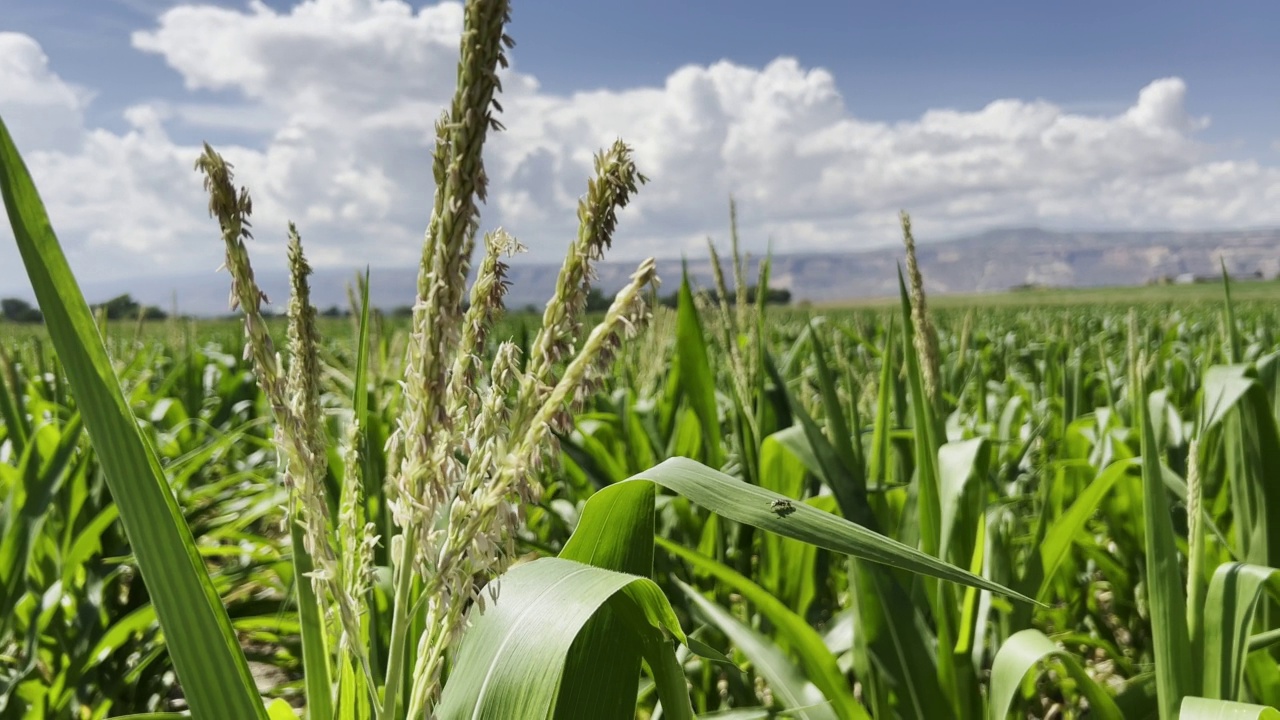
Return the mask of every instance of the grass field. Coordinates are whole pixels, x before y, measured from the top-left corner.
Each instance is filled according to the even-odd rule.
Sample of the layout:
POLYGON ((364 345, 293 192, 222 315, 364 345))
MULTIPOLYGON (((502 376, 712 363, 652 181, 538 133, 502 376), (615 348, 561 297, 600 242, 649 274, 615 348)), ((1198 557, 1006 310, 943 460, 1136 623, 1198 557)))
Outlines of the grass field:
MULTIPOLYGON (((1043 288, 993 293, 931 295, 932 305, 941 308, 966 308, 1042 306, 1092 306, 1097 305, 1121 307, 1165 304, 1183 307, 1200 304, 1219 305, 1223 299, 1222 285, 1213 283, 1198 283, 1179 285, 1138 285, 1126 287, 1043 288)), ((1233 300, 1242 303, 1280 303, 1280 281, 1236 282, 1232 287, 1233 300)), ((898 304, 898 297, 888 298, 874 298, 816 303, 815 307, 822 310, 894 306, 898 304)))

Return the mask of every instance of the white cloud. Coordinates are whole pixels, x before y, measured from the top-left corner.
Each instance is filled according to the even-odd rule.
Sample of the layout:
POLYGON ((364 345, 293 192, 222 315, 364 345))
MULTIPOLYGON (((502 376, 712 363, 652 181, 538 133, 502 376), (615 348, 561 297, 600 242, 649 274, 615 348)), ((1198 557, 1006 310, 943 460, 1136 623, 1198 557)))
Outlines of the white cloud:
POLYGON ((36 149, 52 149, 75 150, 83 133, 83 109, 92 97, 86 90, 65 82, 48 67, 48 59, 37 42, 28 36, 11 32, 0 32, 0 108, 10 132, 23 140, 25 147, 36 149))
MULTIPOLYGON (((895 241, 896 211, 909 208, 922 240, 1009 225, 1205 228, 1280 223, 1280 169, 1251 161, 1220 161, 1195 136, 1208 122, 1187 112, 1187 86, 1178 78, 1158 79, 1138 91, 1132 106, 1109 115, 1072 112, 1045 100, 997 99, 978 111, 932 110, 911 121, 887 123, 858 119, 858 98, 843 99, 831 74, 782 57, 761 68, 720 63, 675 68, 662 86, 556 95, 541 90, 536 79, 520 71, 518 46, 504 81, 505 132, 493 137, 486 153, 492 188, 483 227, 505 226, 527 243, 537 259, 557 259, 575 230, 575 203, 585 189, 593 153, 620 137, 634 145, 640 170, 653 179, 623 216, 614 257, 702 251, 705 235, 725 235, 728 194, 738 196, 744 239, 756 250, 771 238, 776 251, 865 247, 895 241)), ((297 221, 315 265, 414 263, 431 204, 430 151, 434 122, 451 95, 462 16, 459 4, 445 3, 416 10, 391 0, 311 0, 282 13, 255 2, 246 11, 199 5, 175 6, 133 37, 134 46, 165 61, 192 91, 221 91, 217 103, 202 95, 139 103, 128 112, 129 130, 121 134, 82 127, 87 93, 57 78, 34 40, 0 33, 0 109, 25 151, 64 243, 75 249, 74 261, 115 276, 211 269, 220 262, 220 249, 192 163, 200 150, 171 140, 171 123, 200 127, 232 163, 255 197, 256 258, 279 264, 286 219, 297 221), (230 147, 217 136, 226 129, 260 138, 250 147, 230 147)), ((0 285, 10 282, 4 255, 0 253, 0 285)))

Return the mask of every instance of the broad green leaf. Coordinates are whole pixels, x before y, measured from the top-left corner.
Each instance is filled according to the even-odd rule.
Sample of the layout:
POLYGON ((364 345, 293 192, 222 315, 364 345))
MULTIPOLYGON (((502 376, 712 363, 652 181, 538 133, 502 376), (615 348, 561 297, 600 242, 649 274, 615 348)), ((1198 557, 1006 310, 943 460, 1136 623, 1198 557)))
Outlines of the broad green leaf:
POLYGON ((1061 564, 1066 558, 1088 520, 1094 515, 1103 500, 1118 481, 1139 464, 1137 459, 1123 459, 1113 463, 1101 472, 1076 498, 1068 510, 1056 519, 1048 529, 1039 549, 1043 571, 1043 576, 1036 598, 1047 602, 1047 596, 1061 564))
MULTIPOLYGON (((788 393, 791 414, 798 420, 803 431, 803 440, 809 447, 808 451, 798 450, 799 456, 815 458, 818 464, 815 475, 824 480, 836 498, 844 515, 849 519, 871 528, 875 522, 866 499, 865 482, 857 479, 862 469, 846 465, 839 453, 818 424, 795 398, 788 393)), ((784 435, 794 447, 800 448, 800 439, 784 435)))
MULTIPOLYGON (((571 650, 556 709, 556 717, 569 719, 593 714, 602 717, 627 717, 634 714, 636 689, 640 674, 643 650, 639 636, 628 631, 624 620, 617 616, 609 604, 588 622, 571 650)), ((654 551, 655 487, 648 483, 618 483, 593 494, 584 507, 576 529, 559 554, 560 558, 642 577, 652 576, 654 551)))
MULTIPOLYGON (((676 582, 703 615, 729 639, 731 643, 749 659, 753 667, 768 683, 770 690, 790 716, 810 720, 834 719, 838 717, 829 700, 805 676, 768 638, 744 624, 726 610, 704 597, 695 589, 682 582, 676 582)), ((850 717, 871 719, 865 710, 851 698, 850 708, 855 711, 850 717)))
POLYGON ((189 705, 196 718, 265 718, 266 713, 220 598, 215 591, 152 447, 147 443, 122 392, 98 329, 53 231, 43 205, 4 123, 0 120, 0 188, 17 244, 53 343, 83 415, 84 424, 100 460, 151 599, 166 633, 168 647, 189 705))
POLYGON ((304 531, 299 521, 291 520, 289 524, 295 583, 294 588, 298 613, 301 625, 304 677, 310 717, 321 718, 333 716, 333 702, 334 688, 326 628, 323 621, 320 603, 309 576, 314 569, 312 558, 304 546, 304 531))
POLYGON ((855 493, 865 496, 866 488, 865 478, 861 473, 863 466, 861 459, 860 443, 851 432, 838 395, 822 340, 811 321, 809 335, 814 353, 814 368, 819 384, 828 435, 839 459, 849 473, 854 486, 855 493))
POLYGON ((1280 517, 1280 488, 1273 480, 1273 469, 1280 460, 1280 431, 1271 401, 1258 379, 1257 370, 1249 365, 1213 366, 1206 372, 1204 384, 1205 435, 1220 429, 1230 477, 1238 560, 1271 567, 1280 566, 1280 528, 1274 519, 1280 517))
POLYGON ((688 277, 686 273, 679 291, 677 313, 677 343, 676 348, 681 389, 697 416, 702 428, 707 461, 718 467, 722 462, 721 434, 715 388, 715 375, 711 367, 704 336, 695 305, 688 277))
POLYGON ((64 428, 49 424, 38 426, 18 463, 23 480, 13 485, 5 502, 6 525, 1 525, 4 534, 0 538, 0 607, 11 607, 20 595, 19 589, 32 561, 32 552, 64 479, 64 472, 79 441, 80 433, 79 415, 64 428), (57 445, 47 456, 40 440, 50 440, 57 445))
POLYGON ((822 548, 940 579, 990 590, 998 594, 1033 603, 1030 598, 855 524, 841 517, 779 495, 761 487, 749 485, 698 463, 684 458, 672 458, 628 481, 647 480, 662 486, 723 517, 812 544, 822 548), (792 503, 788 509, 780 512, 773 506, 778 500, 792 503))
POLYGON ((1197 697, 1187 697, 1183 700, 1178 717, 1182 720, 1280 720, 1280 710, 1266 706, 1197 697))
MULTIPOLYGON (((938 680, 935 635, 925 619, 922 609, 914 604, 907 592, 887 568, 851 558, 849 562, 850 600, 855 619, 854 637, 855 669, 873 677, 896 693, 899 712, 905 717, 947 719, 955 715, 938 680)), ((882 703, 887 703, 887 698, 876 698, 882 703)))
MULTIPOLYGON (((756 576, 760 583, 797 613, 804 615, 817 593, 815 581, 818 549, 813 545, 767 532, 760 538, 761 546, 759 564, 756 576)), ((778 433, 764 439, 760 451, 760 485, 787 497, 803 496, 806 477, 805 466, 793 453, 776 440, 778 433)), ((829 496, 821 499, 835 504, 829 496)))
POLYGON ((274 699, 267 707, 267 712, 270 720, 296 720, 297 717, 292 707, 284 699, 274 699))
POLYGON ((1115 695, 1115 702, 1125 720, 1160 720, 1158 714, 1158 695, 1155 676, 1153 672, 1145 672, 1130 678, 1123 688, 1115 695))
POLYGON ((1183 697, 1194 693, 1197 684, 1192 666, 1191 646, 1187 621, 1185 589, 1172 523, 1171 512, 1152 428, 1146 413, 1140 412, 1142 427, 1143 509, 1145 531, 1145 577, 1155 653, 1157 685, 1161 717, 1174 717, 1183 697))
MULTIPOLYGON (((662 592, 651 580, 558 558, 543 558, 514 567, 497 580, 501 588, 499 599, 480 613, 474 606, 470 616, 471 626, 464 636, 435 714, 441 718, 491 718, 505 720, 544 720, 555 712, 567 657, 580 632, 605 604, 614 601, 621 617, 645 617, 644 628, 632 626, 631 631, 662 635, 663 630, 685 642, 685 636, 662 592)), ((667 716, 682 717, 678 706, 665 708, 667 716)))
MULTIPOLYGON (((958 520, 967 517, 971 524, 977 521, 977 504, 982 498, 977 494, 982 488, 983 474, 986 464, 984 456, 988 442, 982 437, 968 440, 946 443, 939 450, 939 474, 941 513, 940 558, 949 559, 949 550, 958 520), (966 509, 966 497, 970 507, 966 509)), ((964 530, 972 538, 974 525, 972 525, 964 530)))
POLYGON ((988 714, 989 720, 1004 720, 1008 717, 1024 677, 1044 659, 1058 660, 1088 700, 1095 717, 1101 720, 1124 720, 1111 695, 1087 674, 1074 656, 1060 648, 1039 630, 1027 629, 1014 634, 1002 645, 997 653, 992 667, 988 714))
POLYGON ((891 401, 894 384, 893 364, 892 360, 895 348, 895 322, 891 317, 887 329, 884 349, 881 353, 882 361, 872 439, 872 447, 869 459, 868 476, 883 486, 889 483, 891 401))
POLYGON ((1229 275, 1225 266, 1225 257, 1219 256, 1224 295, 1224 323, 1227 335, 1228 363, 1236 363, 1242 361, 1243 349, 1242 339, 1236 321, 1234 307, 1232 300, 1229 275))
POLYGON ((689 563, 696 570, 702 571, 731 588, 753 604, 755 608, 777 628, 778 634, 784 637, 797 656, 808 678, 832 704, 840 717, 866 717, 865 712, 854 698, 846 681, 820 635, 800 616, 791 611, 764 589, 730 568, 712 559, 662 538, 657 538, 657 544, 671 554, 689 563))
MULTIPOLYGON (((937 466, 937 453, 940 446, 940 436, 932 401, 926 396, 920 358, 909 346, 904 353, 906 360, 906 372, 911 393, 915 435, 915 456, 917 468, 915 483, 919 513, 919 530, 922 548, 926 553, 936 556, 939 548, 941 518, 937 466)), ((898 277, 904 326, 904 338, 911 338, 916 331, 912 318, 912 308, 900 267, 898 277)))
POLYGON ((1226 700, 1240 699, 1246 664, 1246 657, 1250 651, 1250 639, 1259 602, 1264 601, 1269 591, 1273 597, 1280 599, 1280 570, 1241 563, 1231 562, 1219 566, 1210 581, 1205 604, 1205 653, 1203 697, 1226 700))

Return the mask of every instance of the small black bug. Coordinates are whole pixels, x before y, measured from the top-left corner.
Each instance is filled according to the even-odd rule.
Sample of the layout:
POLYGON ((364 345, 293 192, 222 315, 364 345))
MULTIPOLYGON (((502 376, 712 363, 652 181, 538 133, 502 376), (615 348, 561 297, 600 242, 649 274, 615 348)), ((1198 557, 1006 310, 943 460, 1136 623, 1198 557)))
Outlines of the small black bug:
POLYGON ((771 501, 770 506, 773 511, 780 516, 784 517, 794 512, 796 508, 790 499, 779 498, 771 501))

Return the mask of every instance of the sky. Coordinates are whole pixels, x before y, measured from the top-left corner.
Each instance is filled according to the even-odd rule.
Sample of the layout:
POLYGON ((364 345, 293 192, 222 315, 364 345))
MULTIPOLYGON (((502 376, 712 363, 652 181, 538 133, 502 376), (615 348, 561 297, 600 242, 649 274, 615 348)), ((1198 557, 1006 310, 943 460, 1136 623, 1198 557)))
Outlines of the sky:
MULTIPOLYGON (((611 259, 704 255, 706 238, 728 242, 728 197, 736 198, 742 243, 751 251, 857 250, 898 242, 897 212, 910 210, 918 242, 943 240, 996 228, 1034 225, 1058 230, 1231 229, 1280 226, 1280 50, 1271 32, 1280 25, 1280 3, 1246 0, 1220 5, 1182 0, 1074 3, 763 0, 515 0, 509 32, 516 41, 501 97, 505 129, 485 146, 491 194, 482 212, 482 231, 505 228, 529 248, 526 261, 557 261, 576 231, 576 204, 585 191, 594 153, 621 138, 634 148, 637 165, 651 179, 621 216, 611 259)), ((452 94, 463 11, 460 4, 364 0, 173 2, 169 0, 0 0, 0 111, 36 181, 73 268, 82 278, 162 283, 167 278, 215 271, 223 253, 193 162, 206 140, 230 161, 255 200, 253 258, 259 267, 282 268, 287 222, 296 221, 311 263, 316 267, 414 266, 431 209, 431 128, 452 94)), ((29 294, 8 226, 0 227, 0 296, 29 294)))

